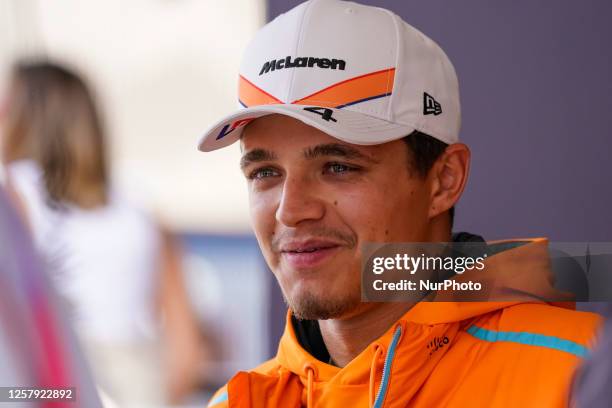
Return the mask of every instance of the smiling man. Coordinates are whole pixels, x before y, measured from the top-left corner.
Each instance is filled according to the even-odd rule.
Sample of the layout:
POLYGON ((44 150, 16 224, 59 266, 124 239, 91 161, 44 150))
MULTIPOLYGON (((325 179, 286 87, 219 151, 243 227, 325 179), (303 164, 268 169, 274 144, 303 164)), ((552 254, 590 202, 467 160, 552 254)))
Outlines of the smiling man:
POLYGON ((314 0, 302 4, 262 28, 246 51, 239 77, 239 100, 244 108, 212 126, 200 142, 200 150, 211 151, 240 141, 242 153, 241 167, 247 181, 253 227, 264 257, 278 281, 289 308, 286 328, 276 357, 252 370, 238 373, 211 399, 210 407, 453 406, 563 406, 569 403, 568 389, 575 368, 585 353, 598 323, 597 316, 541 302, 554 292, 551 283, 546 240, 517 240, 486 245, 480 237, 467 233, 452 234, 453 210, 464 189, 469 171, 470 150, 459 142, 460 109, 457 77, 445 53, 431 40, 387 10, 334 0, 314 0), (362 302, 361 270, 366 243, 432 242, 479 242, 489 249, 486 262, 496 281, 507 280, 522 298, 504 302, 362 302), (527 281, 512 279, 519 270, 531 278, 527 281))
POLYGON ((404 140, 369 146, 352 145, 333 138, 321 131, 288 116, 270 115, 257 120, 248 126, 242 137, 243 156, 241 166, 249 184, 252 216, 257 237, 269 266, 274 271, 294 315, 302 319, 330 319, 367 309, 367 305, 360 302, 360 285, 361 245, 365 242, 450 242, 450 216, 447 211, 463 189, 467 171, 468 150, 463 144, 456 144, 448 148, 430 172, 431 181, 419 176, 409 165, 413 160, 404 140))

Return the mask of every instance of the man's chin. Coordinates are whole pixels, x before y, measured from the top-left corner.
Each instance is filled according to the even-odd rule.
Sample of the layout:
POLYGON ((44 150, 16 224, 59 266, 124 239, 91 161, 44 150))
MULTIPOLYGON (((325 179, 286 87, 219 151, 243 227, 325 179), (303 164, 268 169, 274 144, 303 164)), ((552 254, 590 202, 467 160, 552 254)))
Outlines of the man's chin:
POLYGON ((305 293, 290 299, 285 299, 294 316, 299 319, 306 320, 319 320, 336 319, 341 318, 355 309, 360 305, 360 297, 347 296, 335 298, 331 298, 327 296, 314 295, 310 293, 305 293))

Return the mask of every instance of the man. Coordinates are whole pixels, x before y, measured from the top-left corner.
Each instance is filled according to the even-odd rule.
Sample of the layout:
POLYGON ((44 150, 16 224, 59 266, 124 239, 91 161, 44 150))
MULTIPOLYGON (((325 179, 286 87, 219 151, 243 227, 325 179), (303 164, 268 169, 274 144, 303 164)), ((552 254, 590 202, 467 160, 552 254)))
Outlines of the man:
MULTIPOLYGON (((239 78, 239 101, 245 108, 214 125, 201 140, 200 149, 209 152, 240 140, 242 155, 241 166, 247 180, 254 230, 265 258, 278 281, 289 307, 286 329, 275 358, 250 371, 237 373, 211 400, 209 407, 289 407, 372 406, 376 407, 489 406, 566 406, 572 372, 584 354, 598 322, 596 316, 537 302, 537 296, 550 290, 547 279, 534 279, 544 287, 512 286, 518 291, 534 297, 510 302, 417 303, 361 301, 360 274, 365 243, 483 241, 470 234, 451 235, 453 211, 468 178, 470 152, 458 139, 460 122, 458 82, 450 61, 435 43, 387 10, 334 0, 314 0, 302 4, 262 28, 246 51, 239 78)), ((545 239, 495 244, 488 265, 515 265, 537 277, 549 276, 545 239)))

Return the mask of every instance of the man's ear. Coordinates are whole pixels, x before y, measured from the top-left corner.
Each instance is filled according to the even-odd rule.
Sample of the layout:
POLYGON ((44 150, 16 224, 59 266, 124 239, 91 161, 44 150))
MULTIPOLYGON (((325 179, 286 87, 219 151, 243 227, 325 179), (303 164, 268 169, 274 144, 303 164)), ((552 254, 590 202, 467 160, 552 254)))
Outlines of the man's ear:
POLYGON ((428 176, 431 180, 431 198, 429 212, 429 218, 431 219, 453 207, 460 197, 464 189, 468 178, 471 154, 469 149, 465 144, 457 143, 447 147, 445 151, 437 160, 431 170, 428 176))

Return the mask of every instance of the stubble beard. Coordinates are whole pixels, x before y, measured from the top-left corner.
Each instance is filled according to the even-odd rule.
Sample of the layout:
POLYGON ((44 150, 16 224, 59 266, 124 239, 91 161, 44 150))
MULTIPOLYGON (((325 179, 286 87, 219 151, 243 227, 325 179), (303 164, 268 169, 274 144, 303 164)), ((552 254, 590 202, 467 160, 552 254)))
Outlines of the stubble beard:
MULTIPOLYGON (((339 318, 357 308, 361 302, 361 295, 360 286, 358 283, 357 286, 351 287, 349 291, 331 296, 327 293, 319 293, 306 289, 292 296, 287 296, 286 290, 280 285, 283 295, 284 300, 296 318, 306 320, 322 320, 339 318)), ((356 247, 357 243, 357 235, 352 231, 341 231, 337 229, 322 226, 315 228, 311 228, 307 231, 302 231, 300 235, 305 235, 322 238, 332 238, 337 241, 343 242, 346 249, 350 250, 356 247)), ((296 232, 285 232, 277 234, 271 239, 270 250, 274 253, 280 253, 283 240, 292 238, 296 232)), ((279 275, 275 274, 280 284, 279 275)))
POLYGON ((357 308, 361 304, 360 294, 351 292, 342 296, 331 298, 325 294, 319 295, 315 294, 310 291, 306 291, 290 299, 283 293, 284 300, 296 318, 304 320, 323 320, 340 318, 357 308))

